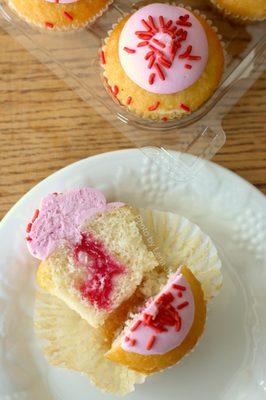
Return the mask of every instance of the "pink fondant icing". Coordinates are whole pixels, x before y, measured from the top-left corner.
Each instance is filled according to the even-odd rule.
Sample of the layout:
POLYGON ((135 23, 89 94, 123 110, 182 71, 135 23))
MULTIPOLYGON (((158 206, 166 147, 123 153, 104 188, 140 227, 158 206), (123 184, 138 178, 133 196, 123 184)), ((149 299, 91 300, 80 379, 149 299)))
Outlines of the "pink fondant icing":
POLYGON ((152 93, 165 94, 176 93, 189 87, 198 80, 204 70, 208 60, 208 42, 206 34, 202 26, 196 17, 190 12, 183 8, 167 4, 157 3, 143 7, 133 14, 126 23, 121 33, 119 41, 119 56, 121 64, 127 75, 131 79, 142 88, 152 93), (178 57, 190 50, 189 46, 193 46, 188 57, 182 58, 178 57), (157 63, 164 76, 161 76, 156 65, 157 63), (145 60, 152 51, 155 53, 145 60), (166 28, 167 22, 169 25, 172 20, 171 26, 166 28), (163 16, 163 23, 160 21, 163 16), (169 33, 172 29, 173 33, 169 33))
POLYGON ((38 216, 30 226, 30 232, 28 233, 27 242, 30 253, 35 257, 42 260, 48 256, 57 248, 65 242, 75 245, 81 240, 81 229, 84 222, 95 215, 96 213, 105 211, 118 206, 122 206, 124 203, 111 203, 107 204, 105 197, 99 190, 91 188, 78 189, 70 190, 64 193, 58 193, 50 194, 43 198, 38 216))
POLYGON ((48 2, 55 3, 66 4, 73 3, 78 1, 80 0, 45 0, 48 2))
POLYGON ((137 320, 136 318, 131 325, 125 329, 121 342, 121 347, 126 351, 145 355, 160 354, 164 354, 180 345, 184 340, 189 332, 194 320, 195 307, 193 294, 189 284, 179 268, 177 273, 169 279, 167 284, 156 298, 148 303, 137 320), (179 331, 176 326, 171 324, 171 316, 170 318, 165 315, 161 315, 161 321, 168 317, 170 325, 166 322, 164 324, 160 323, 159 325, 165 327, 165 331, 159 332, 145 323, 145 315, 152 315, 153 320, 156 321, 156 317, 158 318, 159 307, 156 303, 162 295, 171 293, 172 300, 169 304, 170 309, 172 307, 179 316, 179 331), (147 350, 147 345, 153 336, 155 337, 154 342, 151 348, 147 350), (173 284, 182 286, 183 290, 174 289, 173 284), (134 330, 133 326, 137 326, 137 329, 134 330), (180 309, 177 308, 181 305, 180 309))

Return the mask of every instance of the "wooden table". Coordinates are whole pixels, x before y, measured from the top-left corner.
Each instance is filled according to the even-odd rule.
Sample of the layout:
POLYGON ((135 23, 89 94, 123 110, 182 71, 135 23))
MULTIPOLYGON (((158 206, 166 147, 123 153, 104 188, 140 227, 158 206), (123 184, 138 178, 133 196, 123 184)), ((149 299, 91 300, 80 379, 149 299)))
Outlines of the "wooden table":
MULTIPOLYGON (((60 80, 34 58, 12 38, 0 29, 0 92, 1 96, 0 121, 0 219, 20 197, 41 180, 60 168, 80 159, 103 152, 132 147, 131 142, 109 124, 74 93, 60 80)), ((214 161, 223 166, 230 169, 249 181, 266 194, 266 73, 253 86, 233 109, 224 122, 224 128, 227 134, 227 141, 225 145, 215 157, 214 161)))

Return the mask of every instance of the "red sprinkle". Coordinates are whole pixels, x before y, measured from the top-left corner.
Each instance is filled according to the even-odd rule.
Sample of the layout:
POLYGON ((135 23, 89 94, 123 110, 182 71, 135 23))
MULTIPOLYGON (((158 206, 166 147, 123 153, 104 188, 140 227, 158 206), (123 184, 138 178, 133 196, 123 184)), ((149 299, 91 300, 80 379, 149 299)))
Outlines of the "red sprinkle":
POLYGON ((154 45, 149 44, 149 48, 157 54, 161 56, 164 56, 164 52, 153 46, 154 45))
POLYGON ((28 236, 26 238, 27 241, 32 241, 32 238, 28 236))
POLYGON ((165 43, 162 43, 164 42, 157 40, 159 39, 153 38, 152 41, 159 46, 159 47, 164 48, 166 47, 165 43))
POLYGON ((154 82, 155 78, 155 73, 151 73, 153 74, 150 74, 149 79, 149 83, 151 86, 154 82))
POLYGON ((168 60, 163 57, 160 57, 158 61, 158 62, 164 66, 165 67, 169 69, 172 65, 171 61, 168 60))
POLYGON ((148 350, 150 350, 152 348, 155 341, 156 337, 154 334, 153 337, 152 335, 147 343, 146 348, 148 350))
POLYGON ((152 51, 148 52, 145 56, 145 60, 148 60, 153 54, 154 56, 154 51, 152 51))
POLYGON ((164 293, 155 301, 155 305, 156 303, 157 305, 162 303, 166 305, 170 304, 174 299, 174 297, 171 292, 167 292, 169 293, 164 293))
POLYGON ((183 297, 183 294, 180 290, 178 293, 178 297, 181 298, 183 297))
POLYGON ((140 320, 136 321, 136 322, 131 329, 132 332, 138 329, 139 325, 140 326, 142 322, 143 321, 140 320))
POLYGON ((144 321, 146 325, 149 325, 151 323, 152 319, 152 315, 148 314, 145 313, 144 316, 144 321))
POLYGON ((166 117, 162 117, 162 121, 165 122, 169 121, 168 120, 168 117, 164 116, 166 117))
POLYGON ((148 68, 151 69, 153 67, 155 60, 155 56, 151 56, 151 57, 148 64, 148 68))
POLYGON ((169 20, 165 26, 165 29, 169 29, 171 26, 173 22, 172 20, 169 20))
POLYGON ((190 70, 192 67, 193 66, 189 64, 185 64, 184 66, 185 68, 190 70))
POLYGON ((172 284, 172 288, 183 291, 187 290, 186 289, 186 287, 178 284, 172 284))
POLYGON ((154 20, 152 16, 150 16, 148 17, 149 21, 149 22, 153 30, 153 31, 158 32, 158 29, 155 24, 154 20))
POLYGON ((180 331, 181 327, 181 319, 179 315, 177 314, 176 313, 177 316, 176 321, 175 328, 177 332, 180 331))
POLYGON ((65 11, 63 11, 63 15, 68 19, 71 21, 73 21, 73 19, 74 19, 72 15, 65 11))
POLYGON ((127 335, 125 338, 125 342, 128 342, 130 339, 127 335))
POLYGON ((130 345, 133 346, 136 344, 136 339, 130 339, 130 345))
POLYGON ((148 108, 149 111, 154 111, 159 107, 160 103, 158 100, 154 105, 152 105, 149 107, 148 108))
POLYGON ((143 19, 142 18, 141 22, 145 28, 149 31, 153 28, 143 19))
POLYGON ((201 60, 201 56, 199 56, 189 55, 188 58, 190 60, 196 61, 201 60))
POLYGON ((132 101, 132 97, 130 95, 127 99, 127 100, 126 104, 129 105, 130 105, 132 101))
POLYGON ((35 213, 34 214, 32 220, 32 222, 33 224, 38 217, 39 215, 39 209, 36 209, 35 213))
POLYGON ((103 50, 101 50, 100 53, 100 58, 101 62, 103 65, 106 64, 105 54, 103 50))
POLYGON ((48 28, 51 28, 51 30, 54 26, 54 24, 50 22, 45 22, 45 26, 48 28))
POLYGON ((119 92, 119 89, 117 85, 116 84, 113 88, 112 92, 115 97, 119 92))
POLYGON ((179 59, 183 59, 188 58, 188 57, 190 54, 192 50, 192 46, 190 44, 185 51, 184 53, 179 55, 179 59))
POLYGON ((177 306, 177 309, 180 310, 184 308, 190 304, 188 303, 190 302, 186 301, 177 306))
POLYGON ((29 233, 30 232, 32 227, 32 223, 30 223, 27 225, 26 232, 27 233, 29 233))
POLYGON ((128 48, 129 47, 124 47, 124 49, 122 50, 126 51, 126 52, 131 54, 136 53, 136 50, 128 48))
POLYGON ((163 16, 159 16, 159 21, 161 28, 165 28, 164 16, 163 18, 163 16))
POLYGON ((189 112, 190 110, 191 109, 187 106, 183 104, 180 104, 180 108, 184 110, 185 111, 189 112))
POLYGON ((165 80, 165 76, 159 64, 157 63, 155 63, 154 66, 158 74, 160 79, 164 81, 165 80))
POLYGON ((150 43, 148 41, 144 41, 139 43, 138 43, 137 47, 143 47, 148 45, 150 43))

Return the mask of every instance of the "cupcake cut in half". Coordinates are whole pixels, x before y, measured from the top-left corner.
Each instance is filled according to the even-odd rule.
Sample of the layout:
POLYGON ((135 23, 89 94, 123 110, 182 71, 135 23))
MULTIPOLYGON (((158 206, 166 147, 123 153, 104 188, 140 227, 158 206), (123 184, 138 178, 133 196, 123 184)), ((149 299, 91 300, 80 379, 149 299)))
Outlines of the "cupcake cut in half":
POLYGON ((69 31, 83 28, 90 23, 94 22, 96 18, 100 16, 107 9, 108 5, 112 3, 112 0, 8 0, 9 6, 23 19, 31 25, 46 29, 62 31, 69 31))
POLYGON ((146 376, 174 365, 194 349, 205 328, 207 301, 217 294, 221 286, 221 264, 212 241, 195 225, 177 215, 149 210, 135 210, 121 203, 107 203, 103 194, 97 188, 72 189, 64 193, 55 193, 45 196, 27 227, 27 242, 30 253, 41 261, 37 274, 37 282, 48 294, 40 293, 36 304, 35 325, 37 335, 49 341, 44 351, 52 365, 60 365, 87 374, 96 385, 109 392, 121 395, 133 390, 134 384, 143 382, 146 376))
POLYGON ((266 0, 255 0, 257 1, 252 0, 210 0, 219 10, 223 11, 225 15, 242 22, 257 21, 266 19, 266 0))
POLYGON ((140 9, 131 15, 124 17, 113 29, 110 33, 101 52, 101 60, 104 70, 104 74, 110 93, 122 105, 143 118, 161 120, 180 118, 198 109, 213 93, 217 87, 222 77, 224 62, 223 49, 217 34, 203 16, 178 6, 160 3, 154 3, 140 9))
POLYGON ((40 210, 28 226, 27 244, 32 255, 42 260, 37 272, 37 281, 39 286, 63 301, 91 325, 95 327, 103 324, 108 317, 125 301, 133 295, 143 278, 143 274, 153 269, 158 263, 152 252, 147 249, 135 220, 135 215, 131 208, 120 203, 113 203, 107 204, 104 196, 99 191, 90 188, 82 189, 48 195, 42 201, 40 210))

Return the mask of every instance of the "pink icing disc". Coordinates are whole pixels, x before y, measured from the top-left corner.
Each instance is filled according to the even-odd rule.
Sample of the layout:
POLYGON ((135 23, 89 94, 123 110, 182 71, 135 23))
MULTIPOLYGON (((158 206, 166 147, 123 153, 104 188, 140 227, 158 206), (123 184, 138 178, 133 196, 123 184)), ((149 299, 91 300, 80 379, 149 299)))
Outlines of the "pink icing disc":
POLYGON ((119 41, 119 56, 121 64, 128 77, 142 88, 150 92, 160 94, 170 94, 178 92, 187 88, 194 84, 202 74, 206 66, 208 59, 208 42, 206 34, 202 26, 196 17, 190 12, 183 8, 171 5, 159 3, 155 3, 142 8, 133 14, 126 23, 121 33, 119 41), (162 73, 158 72, 158 65, 162 73))
POLYGON ((183 342, 190 330, 194 320, 195 308, 193 294, 189 284, 186 279, 179 270, 176 275, 172 277, 157 297, 146 306, 138 320, 134 320, 134 323, 126 329, 123 335, 121 347, 126 351, 144 355, 159 354, 164 354, 177 347, 183 342), (169 296, 169 292, 171 300, 169 306, 173 312, 173 316, 179 315, 178 331, 176 324, 172 325, 170 312, 168 316, 164 314, 158 318, 158 304, 155 303, 163 295, 169 296), (157 316, 161 327, 163 322, 165 330, 158 333, 156 330, 145 323, 145 315, 152 315, 155 325, 157 316), (154 342, 151 348, 147 350, 147 346, 152 337, 154 337, 154 342), (173 284, 182 287, 182 290, 174 289, 173 284), (131 328, 137 325, 137 329, 131 328))
POLYGON ((114 207, 122 206, 124 203, 111 203, 107 204, 105 197, 99 190, 91 188, 85 188, 83 189, 76 189, 70 190, 64 193, 58 193, 50 194, 43 198, 41 203, 39 215, 32 224, 28 237, 27 243, 30 253, 35 257, 42 260, 49 256, 53 251, 65 242, 75 245, 81 240, 81 229, 84 222, 96 214, 110 209, 114 207))

